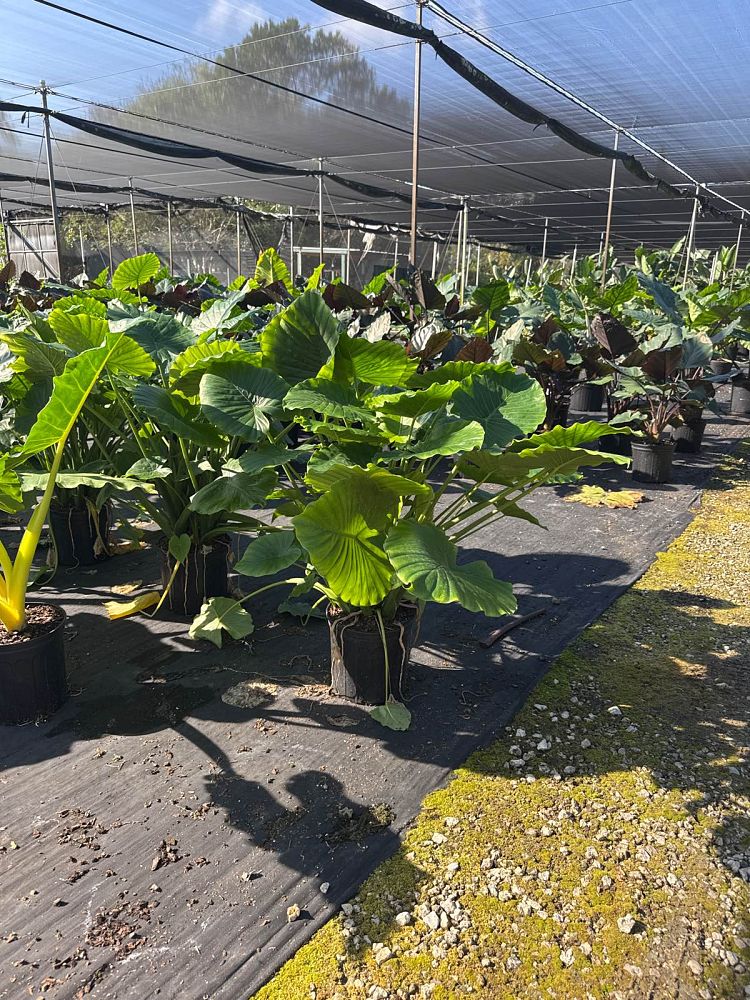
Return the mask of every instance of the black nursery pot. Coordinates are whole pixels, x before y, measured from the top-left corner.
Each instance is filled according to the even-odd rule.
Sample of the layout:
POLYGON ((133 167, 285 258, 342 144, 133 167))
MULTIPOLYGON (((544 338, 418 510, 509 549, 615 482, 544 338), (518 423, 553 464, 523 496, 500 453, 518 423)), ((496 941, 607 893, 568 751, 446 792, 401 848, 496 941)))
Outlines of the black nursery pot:
POLYGON ((733 415, 746 415, 750 414, 750 381, 743 379, 737 379, 732 384, 730 403, 730 413, 733 415))
POLYGON ((95 517, 87 506, 83 509, 68 507, 51 507, 48 518, 50 530, 56 547, 58 565, 69 567, 81 565, 90 566, 109 557, 109 538, 111 522, 111 504, 105 503, 95 517))
POLYGON ((671 436, 676 452, 697 454, 701 449, 703 436, 707 421, 700 417, 687 420, 683 425, 672 429, 671 436))
MULTIPOLYGON (((201 547, 192 547, 185 562, 179 566, 163 606, 175 614, 192 618, 199 613, 204 602, 211 597, 229 597, 229 580, 228 582, 230 542, 228 536, 216 540, 211 546, 201 547)), ((162 588, 166 587, 174 567, 174 558, 169 554, 167 539, 162 539, 159 544, 161 567, 161 578, 162 588)))
POLYGON ((673 442, 633 441, 631 445, 632 457, 632 474, 634 479, 645 482, 660 483, 665 483, 671 480, 674 446, 673 442))
POLYGON ((16 725, 51 716, 67 699, 68 695, 66 677, 64 641, 65 611, 55 607, 56 616, 45 631, 40 625, 35 635, 23 641, 7 643, 0 641, 0 725, 16 725))
POLYGON ((381 705, 385 703, 389 694, 400 700, 405 671, 419 631, 420 615, 416 605, 405 604, 400 606, 394 622, 384 624, 389 668, 388 692, 386 688, 386 672, 383 642, 375 617, 365 620, 358 614, 337 613, 330 606, 328 611, 331 651, 331 692, 361 704, 381 705))
POLYGON ((603 407, 605 395, 604 386, 587 383, 582 383, 574 388, 571 396, 570 409, 576 412, 599 412, 603 407))

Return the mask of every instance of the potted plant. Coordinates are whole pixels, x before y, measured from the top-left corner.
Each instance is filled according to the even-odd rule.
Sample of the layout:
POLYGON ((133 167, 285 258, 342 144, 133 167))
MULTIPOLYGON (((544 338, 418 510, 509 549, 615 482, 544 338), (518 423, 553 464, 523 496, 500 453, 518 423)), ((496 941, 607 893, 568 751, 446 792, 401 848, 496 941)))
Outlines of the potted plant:
POLYGON ((693 406, 700 411, 708 403, 709 393, 695 378, 688 380, 687 372, 704 365, 710 356, 710 343, 706 337, 686 334, 676 327, 645 341, 642 348, 628 359, 639 363, 626 366, 613 362, 612 366, 617 374, 616 388, 612 391, 613 399, 624 401, 629 408, 617 414, 610 422, 612 426, 630 425, 642 433, 642 440, 634 440, 631 445, 633 459, 632 476, 643 482, 664 483, 671 480, 674 443, 670 431, 683 421, 686 408, 693 406))
POLYGON ((32 512, 14 557, 0 544, 0 722, 8 724, 22 723, 54 712, 66 698, 65 662, 63 640, 65 612, 56 606, 28 601, 27 594, 33 561, 61 468, 68 439, 90 394, 104 373, 127 364, 128 338, 123 335, 108 335, 103 345, 89 349, 68 360, 61 374, 55 377, 51 396, 39 414, 22 446, 0 456, 0 508, 11 513, 24 508, 23 481, 19 472, 30 457, 52 447, 55 456, 46 475, 42 494, 32 512))
MULTIPOLYGON (((303 477, 293 471, 276 515, 290 517, 290 525, 250 544, 242 568, 277 572, 295 563, 302 573, 292 579, 295 595, 314 594, 316 603, 328 602, 333 692, 375 706, 374 718, 395 728, 406 728, 410 715, 398 698, 425 602, 461 603, 465 608, 494 616, 511 612, 516 607, 511 585, 495 579, 485 562, 458 563, 458 543, 498 516, 517 516, 534 521, 517 502, 551 476, 610 460, 607 456, 578 447, 608 431, 599 424, 578 425, 523 440, 543 422, 547 407, 541 386, 508 363, 448 362, 431 371, 419 372, 420 359, 408 355, 400 344, 350 337, 341 331, 328 345, 329 361, 319 368, 320 333, 308 327, 306 351, 299 338, 297 358, 315 356, 315 375, 298 381, 285 396, 283 407, 315 440, 303 477), (432 485, 431 476, 449 458, 450 470, 439 485, 432 485), (267 552, 279 558, 257 559, 267 552)), ((220 615, 237 614, 241 600, 232 606, 208 601, 201 615, 213 627, 220 615)), ((272 360, 290 356, 272 331, 261 339, 272 360)))

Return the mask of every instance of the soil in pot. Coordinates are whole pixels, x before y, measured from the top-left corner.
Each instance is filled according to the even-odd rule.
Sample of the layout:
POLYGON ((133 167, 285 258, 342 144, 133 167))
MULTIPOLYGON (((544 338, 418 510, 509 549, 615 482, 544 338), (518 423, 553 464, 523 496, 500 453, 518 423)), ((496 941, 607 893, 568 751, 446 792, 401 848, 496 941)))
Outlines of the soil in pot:
POLYGON ((384 649, 382 638, 375 615, 347 614, 334 607, 329 607, 328 614, 331 648, 332 693, 362 704, 380 705, 385 703, 389 695, 401 700, 405 673, 419 630, 420 615, 417 606, 402 603, 393 622, 385 623, 385 630, 389 672, 387 684, 384 649))
POLYGON ((750 414, 750 381, 743 379, 737 379, 732 384, 730 403, 730 413, 733 415, 746 415, 750 414))
POLYGON ((675 451, 683 453, 697 453, 701 450, 702 440, 706 425, 706 420, 700 417, 685 421, 681 426, 672 429, 671 436, 675 447, 675 451))
POLYGON ((82 565, 89 566, 109 557, 109 539, 111 520, 111 505, 106 502, 98 512, 94 512, 87 505, 84 509, 69 507, 51 507, 49 513, 49 525, 57 554, 57 564, 65 567, 82 565))
POLYGON ((29 604, 26 609, 27 623, 22 630, 9 633, 0 623, 0 724, 13 725, 31 722, 51 716, 68 698, 66 678, 64 640, 65 612, 60 608, 44 604, 29 604))
POLYGON ((605 396, 604 386, 587 383, 582 383, 574 388, 571 396, 570 409, 576 412, 599 412, 603 407, 605 396))
POLYGON ((665 483, 671 480, 674 445, 671 441, 633 441, 631 445, 632 457, 632 474, 634 479, 644 482, 665 483))
MULTIPOLYGON (((228 560, 231 549, 229 538, 223 537, 206 546, 192 547, 185 562, 179 566, 167 596, 162 606, 177 615, 192 617, 199 613, 206 598, 229 596, 228 560)), ((173 557, 169 554, 167 539, 162 539, 159 544, 161 567, 161 582, 163 588, 167 586, 175 564, 173 557)))

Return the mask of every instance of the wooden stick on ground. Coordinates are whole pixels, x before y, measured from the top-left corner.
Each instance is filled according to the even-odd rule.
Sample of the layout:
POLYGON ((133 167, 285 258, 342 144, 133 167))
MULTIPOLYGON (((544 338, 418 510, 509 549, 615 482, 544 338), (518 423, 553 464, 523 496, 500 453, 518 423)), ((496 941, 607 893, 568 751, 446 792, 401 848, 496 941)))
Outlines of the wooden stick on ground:
POLYGON ((545 614, 549 607, 544 607, 523 616, 517 616, 513 618, 503 626, 493 631, 484 639, 480 640, 480 645, 485 648, 489 648, 495 643, 517 627, 545 614))

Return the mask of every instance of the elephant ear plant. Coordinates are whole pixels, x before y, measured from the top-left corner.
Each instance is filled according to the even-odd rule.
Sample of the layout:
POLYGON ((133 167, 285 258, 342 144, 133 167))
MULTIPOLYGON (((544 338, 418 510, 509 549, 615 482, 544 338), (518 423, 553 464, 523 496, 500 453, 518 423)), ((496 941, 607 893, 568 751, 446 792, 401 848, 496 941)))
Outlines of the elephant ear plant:
POLYGON ((62 373, 55 377, 50 398, 40 412, 23 445, 12 452, 0 455, 0 508, 8 512, 24 510, 22 468, 30 457, 51 448, 53 456, 42 494, 32 511, 14 557, 0 542, 0 721, 12 723, 22 722, 53 712, 65 700, 66 688, 62 634, 65 618, 63 611, 50 606, 27 603, 27 596, 33 561, 63 461, 67 442, 91 393, 105 372, 128 358, 128 337, 110 333, 103 345, 83 352, 68 360, 62 373))
MULTIPOLYGON (((495 617, 516 609, 511 584, 496 579, 485 561, 460 562, 458 544, 504 515, 536 522, 518 503, 535 488, 559 474, 608 461, 610 457, 579 446, 609 431, 599 423, 538 435, 523 442, 544 420, 547 405, 540 385, 508 364, 448 362, 431 372, 419 372, 419 358, 410 358, 399 344, 353 338, 339 330, 322 304, 309 303, 318 321, 303 328, 290 312, 275 328, 272 321, 262 337, 263 354, 289 378, 305 374, 285 395, 283 409, 315 439, 304 472, 288 464, 275 519, 290 519, 249 545, 238 569, 253 575, 267 575, 296 564, 293 597, 314 594, 316 603, 328 601, 334 692, 375 706, 373 717, 392 728, 407 728, 410 716, 402 701, 402 680, 425 603, 454 604, 495 617)), ((204 606, 216 642, 222 613, 238 629, 241 600, 230 607, 204 606)))

